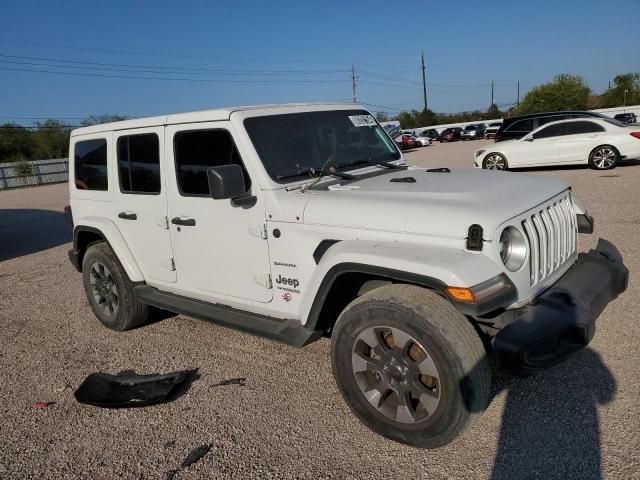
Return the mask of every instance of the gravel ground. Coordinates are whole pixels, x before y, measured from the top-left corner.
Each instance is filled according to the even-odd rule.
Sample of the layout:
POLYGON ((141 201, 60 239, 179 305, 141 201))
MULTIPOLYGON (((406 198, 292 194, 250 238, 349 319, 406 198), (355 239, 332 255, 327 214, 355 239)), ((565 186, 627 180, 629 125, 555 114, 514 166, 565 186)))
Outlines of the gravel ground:
MULTIPOLYGON (((598 333, 589 347, 554 369, 522 380, 495 374, 493 402, 472 430, 455 444, 433 451, 423 451, 393 443, 368 431, 351 414, 336 388, 330 371, 329 340, 322 340, 304 349, 291 348, 184 317, 168 318, 130 332, 116 333, 99 326, 83 296, 80 274, 74 271, 66 257, 71 232, 58 227, 67 198, 66 184, 0 192, 0 478, 92 478, 176 478, 426 478, 437 479, 600 478, 621 479, 640 478, 640 381, 638 377, 640 331, 637 327, 639 287, 635 280, 640 267, 640 193, 640 162, 630 162, 608 173, 576 168, 531 171, 526 174, 556 176, 568 181, 596 219, 596 234, 580 238, 582 250, 594 246, 599 235, 617 244, 632 274, 629 290, 607 308, 598 321, 598 333), (198 367, 200 376, 183 396, 171 403, 140 409, 110 410, 77 404, 72 394, 89 372, 115 372, 132 369, 140 373, 167 372, 198 367), (180 465, 192 448, 209 443, 212 450, 196 464, 181 470, 180 465), (214 386, 218 381, 245 376, 246 385, 214 386), (31 407, 37 401, 56 402, 43 410, 31 407)), ((437 145, 406 153, 408 161, 419 166, 470 168, 472 151, 484 141, 437 145)))

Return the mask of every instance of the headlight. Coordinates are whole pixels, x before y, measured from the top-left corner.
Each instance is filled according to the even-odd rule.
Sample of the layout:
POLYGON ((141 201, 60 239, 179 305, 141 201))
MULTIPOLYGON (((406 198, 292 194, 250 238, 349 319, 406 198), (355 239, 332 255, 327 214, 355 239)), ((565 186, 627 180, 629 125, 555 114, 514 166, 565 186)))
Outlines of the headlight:
POLYGON ((482 149, 483 150, 477 150, 475 153, 475 157, 477 157, 483 154, 486 150, 482 149))
POLYGON ((518 270, 524 265, 527 254, 527 244, 525 239, 521 232, 516 228, 512 226, 509 226, 502 231, 499 242, 499 251, 501 259, 506 268, 511 271, 514 272, 518 270))

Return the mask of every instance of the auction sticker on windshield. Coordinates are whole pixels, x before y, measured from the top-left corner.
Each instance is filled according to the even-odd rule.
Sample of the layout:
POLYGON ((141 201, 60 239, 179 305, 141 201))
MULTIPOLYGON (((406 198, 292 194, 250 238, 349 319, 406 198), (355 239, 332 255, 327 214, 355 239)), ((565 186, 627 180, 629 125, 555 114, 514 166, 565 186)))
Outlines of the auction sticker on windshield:
POLYGON ((354 126, 358 127, 369 126, 375 126, 376 124, 375 119, 370 115, 355 115, 347 117, 350 119, 354 126))

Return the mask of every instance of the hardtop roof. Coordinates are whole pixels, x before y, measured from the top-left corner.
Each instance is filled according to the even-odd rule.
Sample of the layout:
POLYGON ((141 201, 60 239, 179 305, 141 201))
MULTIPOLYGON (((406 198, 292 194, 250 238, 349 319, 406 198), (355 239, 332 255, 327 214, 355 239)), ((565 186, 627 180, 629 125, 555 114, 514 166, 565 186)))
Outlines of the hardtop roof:
POLYGON ((331 103, 293 103, 289 104, 272 104, 228 107, 164 115, 139 118, 101 124, 73 129, 70 136, 77 136, 112 131, 186 123, 229 120, 232 113, 241 111, 262 110, 273 110, 273 114, 277 114, 278 110, 300 107, 300 110, 319 108, 356 109, 366 109, 359 104, 331 103))

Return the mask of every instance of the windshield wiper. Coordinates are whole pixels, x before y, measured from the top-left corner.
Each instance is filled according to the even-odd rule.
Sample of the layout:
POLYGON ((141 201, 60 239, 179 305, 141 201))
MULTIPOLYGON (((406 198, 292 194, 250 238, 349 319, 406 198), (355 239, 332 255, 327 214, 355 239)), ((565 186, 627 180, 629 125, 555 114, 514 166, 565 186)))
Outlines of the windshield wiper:
POLYGON ((386 167, 390 169, 402 169, 404 170, 408 168, 407 166, 399 165, 394 164, 387 161, 378 161, 370 159, 365 159, 367 160, 362 160, 355 162, 349 165, 355 165, 365 163, 373 165, 377 165, 386 167))

